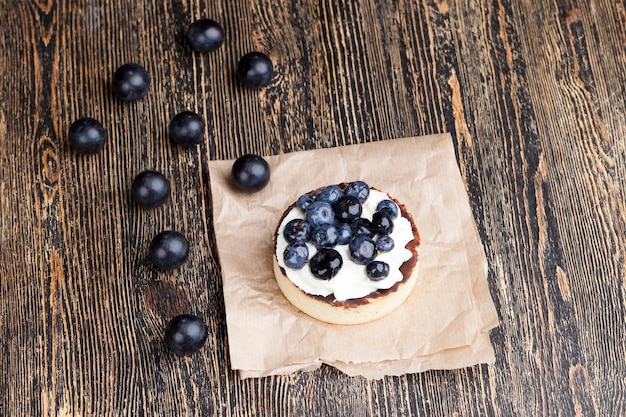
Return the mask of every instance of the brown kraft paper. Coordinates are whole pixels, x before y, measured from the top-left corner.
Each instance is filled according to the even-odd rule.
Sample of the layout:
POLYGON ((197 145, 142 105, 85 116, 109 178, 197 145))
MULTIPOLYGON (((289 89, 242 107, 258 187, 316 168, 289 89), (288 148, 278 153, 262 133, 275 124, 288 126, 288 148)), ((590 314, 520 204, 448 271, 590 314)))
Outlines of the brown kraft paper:
POLYGON ((263 190, 250 194, 237 191, 230 185, 230 172, 233 161, 210 161, 209 168, 213 207, 213 219, 222 273, 231 366, 244 378, 314 370, 325 363, 351 375, 375 379, 390 375, 420 372, 432 369, 454 369, 495 361, 488 331, 497 325, 498 320, 487 282, 487 264, 449 133, 298 152, 265 157, 271 168, 271 180, 263 190), (396 311, 376 321, 358 325, 334 325, 318 321, 301 312, 285 299, 274 278, 272 265, 274 232, 284 210, 302 194, 320 187, 355 180, 362 180, 399 200, 413 215, 421 237, 418 280, 411 295, 396 311))

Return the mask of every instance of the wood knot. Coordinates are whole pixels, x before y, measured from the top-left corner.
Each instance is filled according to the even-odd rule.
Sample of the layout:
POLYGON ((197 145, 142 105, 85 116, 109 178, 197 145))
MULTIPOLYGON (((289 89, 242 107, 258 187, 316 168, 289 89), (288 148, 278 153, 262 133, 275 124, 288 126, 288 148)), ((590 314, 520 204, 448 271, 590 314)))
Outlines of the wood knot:
POLYGON ((572 4, 567 4, 567 2, 564 6, 563 16, 567 25, 570 25, 577 22, 580 22, 581 18, 581 13, 580 9, 572 4))
POLYGON ((439 13, 444 15, 449 13, 449 6, 447 0, 435 0, 435 4, 437 8, 439 13))
POLYGON ((58 183, 60 179, 60 171, 58 155, 56 149, 56 145, 49 136, 44 136, 39 140, 38 153, 40 157, 41 166, 40 170, 41 182, 40 186, 44 199, 45 203, 50 204, 54 201, 58 188, 58 183))
POLYGON ((54 1, 52 0, 43 1, 39 0, 35 0, 34 3, 38 9, 42 12, 46 14, 49 14, 52 10, 53 4, 54 6, 54 1))
POLYGON ((576 416, 588 415, 594 409, 596 416, 598 412, 591 389, 588 371, 582 364, 576 364, 571 367, 569 372, 570 386, 573 398, 576 416))

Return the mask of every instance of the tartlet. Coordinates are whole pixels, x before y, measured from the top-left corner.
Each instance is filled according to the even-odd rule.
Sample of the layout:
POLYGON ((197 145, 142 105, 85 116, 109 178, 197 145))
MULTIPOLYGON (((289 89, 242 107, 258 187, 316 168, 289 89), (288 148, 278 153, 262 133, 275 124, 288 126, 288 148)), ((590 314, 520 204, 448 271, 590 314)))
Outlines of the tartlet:
POLYGON ((273 269, 276 281, 287 300, 298 309, 315 319, 334 324, 358 324, 370 322, 383 317, 397 309, 410 295, 417 279, 420 236, 412 215, 403 204, 383 191, 371 187, 361 180, 322 187, 303 195, 283 212, 274 235, 273 269), (346 236, 348 225, 352 236, 346 236), (340 236, 334 239, 338 231, 340 236))

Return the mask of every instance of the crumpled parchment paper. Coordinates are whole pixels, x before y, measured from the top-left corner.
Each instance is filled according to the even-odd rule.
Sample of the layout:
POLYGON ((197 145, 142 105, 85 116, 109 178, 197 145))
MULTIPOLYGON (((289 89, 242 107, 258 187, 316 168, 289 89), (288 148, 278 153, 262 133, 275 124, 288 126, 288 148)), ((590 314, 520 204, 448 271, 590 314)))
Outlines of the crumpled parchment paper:
POLYGON ((266 157, 272 173, 269 185, 258 193, 248 194, 237 191, 230 185, 230 172, 233 161, 210 161, 209 168, 213 209, 213 219, 222 273, 231 366, 244 378, 314 370, 324 362, 350 375, 376 379, 391 375, 420 372, 432 369, 454 369, 495 361, 488 331, 497 325, 498 317, 488 288, 486 260, 470 207, 465 187, 457 165, 452 141, 449 133, 298 152, 266 157), (283 211, 302 194, 319 187, 354 180, 363 180, 399 200, 413 213, 421 238, 418 281, 411 295, 403 305, 388 316, 370 323, 352 326, 327 324, 311 318, 294 307, 285 299, 274 279, 272 265, 273 248, 272 236, 283 211))

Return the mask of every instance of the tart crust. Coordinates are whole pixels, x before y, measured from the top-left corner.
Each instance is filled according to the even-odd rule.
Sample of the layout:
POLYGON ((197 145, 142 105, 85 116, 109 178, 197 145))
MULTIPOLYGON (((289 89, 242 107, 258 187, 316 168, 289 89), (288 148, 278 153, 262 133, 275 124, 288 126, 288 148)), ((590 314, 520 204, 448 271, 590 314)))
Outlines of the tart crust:
MULTIPOLYGON (((383 317, 394 311, 408 298, 414 287, 417 279, 418 263, 418 255, 417 250, 420 243, 420 237, 412 215, 407 210, 405 206, 393 198, 389 197, 400 208, 400 215, 408 220, 411 225, 414 239, 405 246, 412 254, 411 258, 402 264, 400 268, 403 278, 389 289, 378 290, 362 298, 352 299, 342 301, 336 300, 332 294, 326 297, 309 294, 303 291, 292 282, 286 274, 284 268, 279 265, 276 252, 276 243, 278 228, 287 214, 295 207, 295 203, 286 209, 279 222, 273 238, 274 247, 273 262, 274 275, 281 291, 290 303, 303 312, 316 319, 333 324, 360 324, 370 322, 383 317)), ((313 195, 317 194, 321 189, 309 193, 313 195)), ((343 188, 343 184, 338 184, 343 188)))

